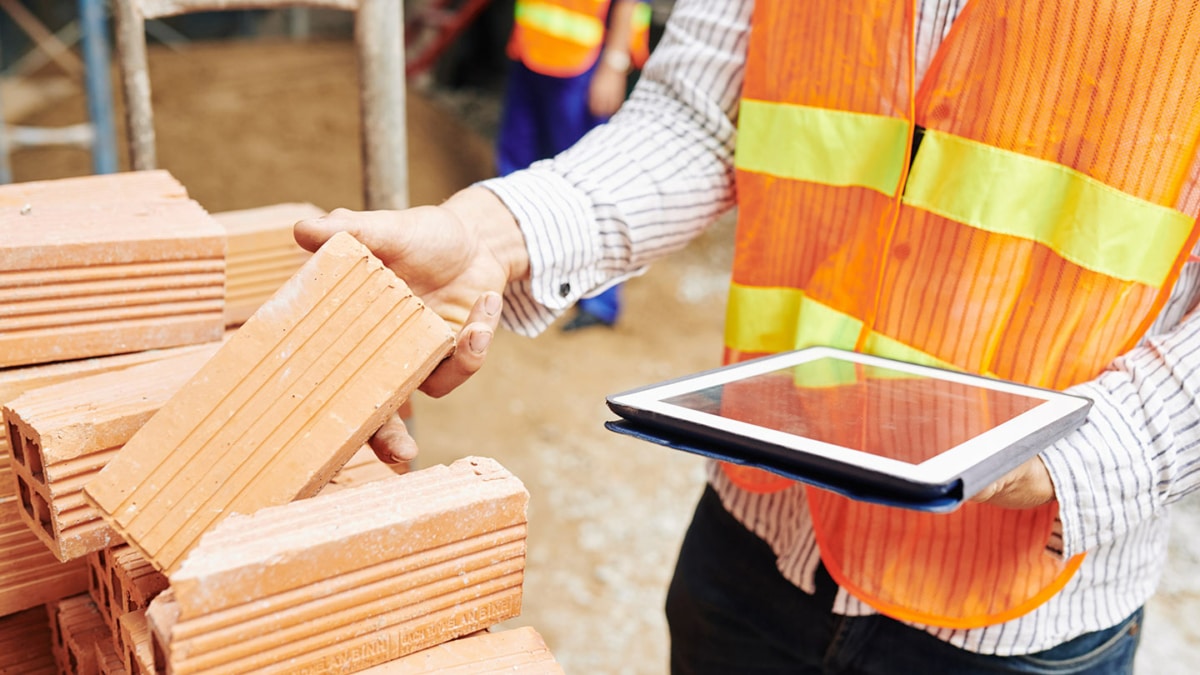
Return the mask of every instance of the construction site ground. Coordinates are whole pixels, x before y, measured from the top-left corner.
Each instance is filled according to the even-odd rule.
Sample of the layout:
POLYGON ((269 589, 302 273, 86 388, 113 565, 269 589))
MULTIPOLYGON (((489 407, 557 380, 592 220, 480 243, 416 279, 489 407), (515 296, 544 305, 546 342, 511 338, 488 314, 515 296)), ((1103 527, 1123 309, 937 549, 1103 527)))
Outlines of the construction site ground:
MULTIPOLYGON (((668 639, 662 607, 677 549, 704 481, 704 460, 616 435, 604 429, 607 393, 717 365, 721 350, 721 332, 732 225, 726 218, 688 249, 626 285, 626 308, 617 327, 564 334, 556 328, 533 340, 502 331, 482 372, 444 400, 415 399, 416 435, 422 447, 421 464, 447 463, 466 454, 494 457, 523 480, 531 493, 528 564, 522 615, 509 623, 536 627, 568 673, 666 674, 668 639)), ((291 201, 311 202, 325 209, 362 207, 356 66, 353 48, 348 42, 274 42, 191 44, 177 51, 152 47, 150 63, 161 167, 171 171, 208 211, 223 211, 291 201)), ((495 121, 495 93, 447 92, 413 88, 408 112, 412 204, 434 203, 492 171, 488 133, 495 121)), ((1177 507, 1169 570, 1149 608, 1137 670, 1147 675, 1192 674, 1200 659, 1200 499, 1191 496, 1177 507)), ((86 150, 45 148, 20 150, 12 158, 18 181, 82 175, 92 170, 86 150)), ((82 92, 56 87, 54 96, 27 106, 21 123, 51 126, 85 119, 82 92)))

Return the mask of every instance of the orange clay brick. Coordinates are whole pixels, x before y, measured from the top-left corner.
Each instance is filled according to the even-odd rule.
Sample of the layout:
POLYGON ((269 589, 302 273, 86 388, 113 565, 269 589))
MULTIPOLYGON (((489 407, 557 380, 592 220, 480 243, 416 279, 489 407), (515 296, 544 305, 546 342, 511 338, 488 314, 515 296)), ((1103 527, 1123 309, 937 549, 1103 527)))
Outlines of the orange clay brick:
POLYGON ((123 544, 112 548, 100 550, 86 556, 89 571, 88 580, 88 592, 113 634, 113 643, 117 645, 119 634, 117 627, 120 617, 129 612, 143 610, 156 595, 168 587, 167 578, 155 569, 133 547, 123 544))
POLYGON ((221 347, 215 356, 133 436, 102 471, 85 485, 84 493, 127 541, 137 547, 160 571, 171 573, 208 528, 232 513, 246 513, 316 494, 454 347, 454 336, 444 321, 422 303, 412 291, 350 234, 337 233, 221 347))
MULTIPOLYGON (((210 348, 210 343, 150 350, 110 356, 98 357, 30 366, 0 369, 0 406, 30 390, 82 377, 116 370, 173 356, 210 348)), ((16 484, 11 475, 10 460, 10 447, 6 433, 0 430, 0 497, 16 493, 16 484)))
POLYGON ((456 639, 361 671, 365 675, 425 675, 433 673, 445 675, 563 675, 564 672, 537 631, 529 626, 505 631, 480 633, 456 639))
POLYGON ((364 446, 354 454, 350 460, 337 472, 326 486, 321 490, 321 494, 328 494, 336 491, 354 487, 365 483, 407 473, 409 465, 405 463, 389 464, 382 462, 368 446, 364 446))
POLYGON ((0 222, 6 223, 0 242, 0 367, 59 361, 218 340, 223 332, 224 230, 164 171, 125 173, 0 186, 0 222))
POLYGON ((311 204, 303 203, 286 203, 257 208, 213 214, 214 219, 224 227, 227 237, 225 304, 225 326, 240 325, 285 282, 291 277, 311 255, 294 240, 293 226, 297 221, 325 215, 325 211, 311 204))
POLYGON ((352 673, 488 627, 519 614, 525 558, 527 492, 519 480, 492 459, 467 457, 448 466, 441 465, 242 516, 230 516, 206 535, 176 573, 170 575, 170 589, 153 599, 147 612, 154 639, 156 666, 174 675, 254 672, 271 673, 352 673))
POLYGON ((39 606, 6 616, 0 617, 0 673, 7 673, 25 675, 56 675, 58 670, 52 649, 49 619, 44 604, 39 606))
POLYGON ((3 415, 11 445, 12 465, 25 521, 60 560, 67 561, 122 542, 119 535, 83 497, 83 485, 102 470, 137 430, 216 353, 220 343, 212 342, 206 348, 110 372, 93 375, 29 391, 3 406, 3 415))
POLYGON ((128 675, 128 672, 121 657, 117 652, 113 644, 113 641, 101 639, 94 643, 94 655, 97 665, 99 675, 128 675))
POLYGON ((153 654, 153 642, 145 608, 122 615, 118 621, 117 648, 122 657, 124 668, 131 675, 152 675, 156 672, 153 654))
POLYGON ((86 593, 51 602, 48 606, 54 655, 61 672, 88 675, 100 672, 96 657, 95 644, 100 641, 111 643, 109 631, 93 602, 86 593))
POLYGON ((87 592, 87 569, 84 559, 66 563, 60 562, 54 556, 22 520, 20 502, 14 497, 0 498, 0 616, 38 606, 61 598, 87 592))

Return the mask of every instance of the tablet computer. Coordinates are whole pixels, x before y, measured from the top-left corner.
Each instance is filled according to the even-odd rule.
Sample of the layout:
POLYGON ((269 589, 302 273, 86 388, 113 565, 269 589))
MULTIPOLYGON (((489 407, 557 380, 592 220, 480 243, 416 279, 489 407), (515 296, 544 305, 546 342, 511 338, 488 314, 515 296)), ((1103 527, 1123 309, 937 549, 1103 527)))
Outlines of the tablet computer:
POLYGON ((613 430, 686 451, 760 468, 861 499, 925 510, 950 510, 1081 424, 1092 404, 1088 398, 996 379, 824 347, 812 347, 755 359, 611 395, 606 404, 623 419, 607 426, 613 430))

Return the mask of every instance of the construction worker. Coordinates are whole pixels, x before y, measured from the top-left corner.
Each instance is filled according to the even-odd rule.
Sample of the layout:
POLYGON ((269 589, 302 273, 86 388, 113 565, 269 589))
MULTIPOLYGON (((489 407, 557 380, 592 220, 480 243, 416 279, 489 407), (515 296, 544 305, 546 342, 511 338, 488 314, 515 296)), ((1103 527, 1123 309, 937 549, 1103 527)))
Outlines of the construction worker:
MULTIPOLYGON (((1200 192, 1200 107, 1191 79, 1200 69, 1196 2, 1090 3, 1018 0, 839 0, 835 2, 680 0, 632 96, 611 121, 550 162, 466 189, 438 207, 362 214, 344 211, 296 224, 297 239, 310 250, 341 229, 355 234, 461 330, 458 351, 427 384, 434 394, 449 391, 479 368, 499 319, 517 332, 536 335, 585 292, 639 272, 651 261, 682 247, 736 201, 739 219, 725 334, 726 361, 816 344, 843 347, 1071 391, 1095 401, 1086 422, 950 514, 936 515, 857 502, 765 474, 712 464, 708 483, 683 544, 667 600, 674 673, 1130 673, 1142 626, 1142 610, 1165 566, 1171 505, 1200 484, 1200 314, 1200 265, 1195 258, 1200 192)), ((402 429, 392 422, 383 447, 411 453, 402 429)))
MULTIPOLYGON (((642 0, 584 0, 516 0, 514 24, 507 51, 510 61, 496 149, 497 170, 502 176, 554 156, 571 146, 590 130, 608 119, 625 100, 630 70, 641 67, 649 53, 650 4, 642 0)), ((620 313, 620 285, 613 285, 596 296, 580 298, 575 317, 563 327, 565 331, 596 325, 614 325, 620 313)))

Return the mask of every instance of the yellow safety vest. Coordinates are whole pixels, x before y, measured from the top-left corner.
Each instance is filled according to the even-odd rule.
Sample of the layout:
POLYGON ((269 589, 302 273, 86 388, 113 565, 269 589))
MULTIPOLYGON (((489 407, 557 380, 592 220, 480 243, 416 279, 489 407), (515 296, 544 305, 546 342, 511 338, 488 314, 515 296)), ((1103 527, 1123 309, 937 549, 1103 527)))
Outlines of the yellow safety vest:
MULTIPOLYGON (((584 73, 594 65, 604 44, 605 26, 610 0, 516 0, 514 28, 508 45, 508 55, 515 60, 519 60, 536 73, 557 77, 571 77, 584 73)), ((651 9, 647 3, 639 3, 634 10, 632 31, 629 46, 631 62, 635 67, 641 67, 648 56, 651 9)))
MULTIPOLYGON (((940 47, 918 89, 914 81, 915 3, 880 0, 799 3, 789 0, 756 0, 741 107, 736 161, 739 219, 725 341, 727 362, 812 345, 828 345, 1059 389, 1093 378, 1117 356, 1135 346, 1161 308, 1196 237, 1196 204, 1181 204, 1184 187, 1197 181, 1200 114, 1192 73, 1200 72, 1200 27, 1172 3, 981 0, 967 4, 940 47)), ((1062 588, 1083 559, 1062 560, 1045 552, 1057 514, 1057 503, 1022 511, 969 503, 950 514, 930 514, 860 502, 806 487, 822 560, 839 584, 886 615, 929 625, 968 628, 1007 621, 1030 611, 1062 588)), ((788 480, 753 469, 724 465, 729 477, 743 489, 767 493, 789 486, 788 480)))

